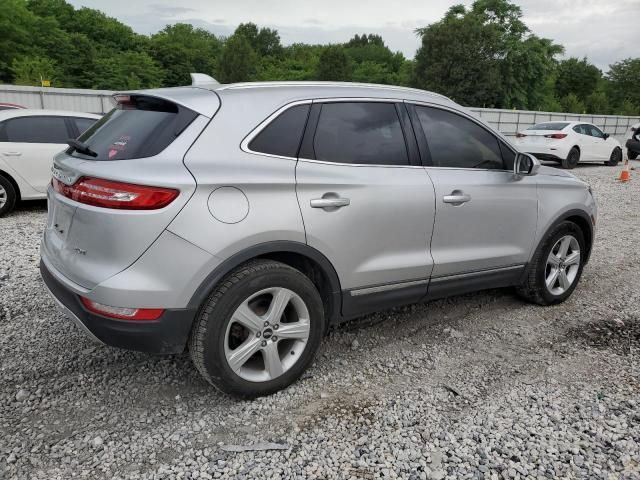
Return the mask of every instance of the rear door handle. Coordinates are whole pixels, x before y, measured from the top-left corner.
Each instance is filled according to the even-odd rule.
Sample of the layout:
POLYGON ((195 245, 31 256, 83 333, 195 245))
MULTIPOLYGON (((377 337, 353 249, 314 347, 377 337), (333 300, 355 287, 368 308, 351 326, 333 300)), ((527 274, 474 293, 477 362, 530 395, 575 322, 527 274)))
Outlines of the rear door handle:
POLYGON ((313 199, 309 202, 312 208, 337 208, 344 207, 350 205, 350 199, 346 198, 320 198, 318 199, 313 199))
POLYGON ((2 154, 5 156, 20 156, 23 154, 20 152, 10 151, 12 152, 3 152, 2 154))
POLYGON ((458 191, 455 191, 448 195, 443 196, 443 202, 454 205, 461 205, 471 200, 471 196, 458 191))

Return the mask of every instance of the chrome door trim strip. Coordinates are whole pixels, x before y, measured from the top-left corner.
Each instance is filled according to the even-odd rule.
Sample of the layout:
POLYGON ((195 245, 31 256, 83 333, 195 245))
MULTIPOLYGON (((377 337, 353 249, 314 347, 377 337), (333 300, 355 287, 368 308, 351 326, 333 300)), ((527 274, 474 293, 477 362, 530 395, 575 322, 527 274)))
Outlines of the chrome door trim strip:
POLYGON ((426 284, 430 281, 427 278, 422 280, 417 280, 405 282, 390 284, 375 286, 352 290, 349 292, 351 296, 358 296, 387 291, 395 290, 407 287, 415 286, 425 284, 426 284))
POLYGON ((493 273, 504 272, 523 268, 526 264, 517 264, 514 265, 503 267, 486 269, 462 273, 456 274, 437 276, 431 278, 431 282, 437 282, 456 279, 469 278, 493 273))

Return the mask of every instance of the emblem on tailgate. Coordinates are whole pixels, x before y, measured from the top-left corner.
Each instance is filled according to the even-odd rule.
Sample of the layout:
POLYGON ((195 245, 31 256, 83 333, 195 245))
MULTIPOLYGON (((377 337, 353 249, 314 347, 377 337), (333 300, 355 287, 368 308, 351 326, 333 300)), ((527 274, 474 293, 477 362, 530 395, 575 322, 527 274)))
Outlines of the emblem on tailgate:
POLYGON ((52 172, 52 176, 58 180, 68 185, 72 184, 73 182, 73 176, 66 174, 60 170, 53 166, 51 170, 52 172))

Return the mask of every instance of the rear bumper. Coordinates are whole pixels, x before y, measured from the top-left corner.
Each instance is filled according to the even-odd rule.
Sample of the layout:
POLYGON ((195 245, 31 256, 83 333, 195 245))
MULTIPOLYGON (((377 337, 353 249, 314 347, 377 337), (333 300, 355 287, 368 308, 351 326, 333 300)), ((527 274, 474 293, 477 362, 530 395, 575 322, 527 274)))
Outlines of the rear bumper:
POLYGON ((88 312, 81 303, 78 296, 71 290, 54 277, 45 264, 41 260, 40 269, 42 278, 47 288, 62 310, 68 316, 90 337, 94 340, 114 347, 151 353, 166 354, 180 353, 185 350, 193 321, 196 314, 195 309, 174 309, 166 310, 158 320, 150 321, 139 321, 115 320, 88 312))
POLYGON ((559 161, 567 157, 569 149, 563 146, 555 146, 540 144, 535 144, 520 142, 516 144, 520 152, 525 152, 533 155, 540 160, 548 160, 559 161))

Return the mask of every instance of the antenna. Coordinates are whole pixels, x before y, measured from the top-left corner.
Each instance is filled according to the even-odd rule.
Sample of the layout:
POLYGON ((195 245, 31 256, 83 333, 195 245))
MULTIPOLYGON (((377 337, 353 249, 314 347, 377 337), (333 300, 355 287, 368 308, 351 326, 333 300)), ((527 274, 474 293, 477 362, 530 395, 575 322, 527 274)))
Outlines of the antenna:
POLYGON ((190 73, 192 81, 192 86, 201 87, 209 87, 219 85, 219 82, 212 77, 208 75, 201 73, 190 73))

